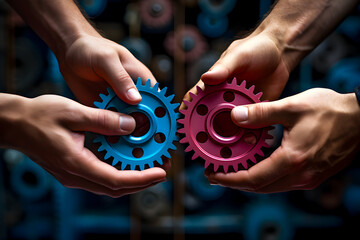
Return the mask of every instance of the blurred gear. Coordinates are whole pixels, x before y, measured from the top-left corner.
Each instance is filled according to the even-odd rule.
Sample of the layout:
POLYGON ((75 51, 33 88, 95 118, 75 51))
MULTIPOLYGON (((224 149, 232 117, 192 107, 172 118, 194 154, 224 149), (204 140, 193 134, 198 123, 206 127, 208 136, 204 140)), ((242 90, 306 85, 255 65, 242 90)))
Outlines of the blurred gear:
POLYGON ((98 152, 106 150, 105 160, 113 157, 112 165, 114 166, 120 162, 123 171, 128 165, 132 171, 138 166, 142 170, 148 167, 154 167, 154 162, 158 162, 159 164, 163 164, 162 157, 170 158, 169 149, 177 150, 173 142, 177 139, 176 135, 178 113, 175 113, 175 110, 180 104, 171 102, 175 95, 165 96, 167 88, 165 87, 160 92, 157 82, 152 88, 150 84, 150 78, 143 86, 140 78, 138 78, 136 86, 142 97, 141 102, 137 105, 131 105, 124 102, 117 97, 113 90, 108 88, 108 95, 100 94, 102 102, 93 102, 98 108, 112 110, 133 116, 135 118, 137 127, 131 135, 120 136, 116 138, 112 137, 100 136, 93 141, 98 142, 102 145, 98 148, 98 152))
POLYGON ((231 110, 236 106, 255 103, 259 103, 262 93, 254 94, 254 85, 247 89, 245 80, 239 86, 235 77, 231 83, 225 82, 217 86, 206 85, 204 90, 197 86, 197 95, 190 93, 192 100, 191 102, 185 101, 184 102, 188 109, 179 111, 184 114, 184 118, 177 121, 184 125, 178 132, 186 135, 180 142, 190 144, 185 150, 187 152, 193 150, 194 152, 192 159, 199 157, 205 159, 205 169, 212 163, 216 172, 221 165, 224 171, 228 172, 230 165, 235 171, 239 171, 239 163, 246 169, 248 168, 248 159, 255 163, 257 162, 255 155, 257 154, 263 157, 262 147, 269 147, 265 140, 273 137, 268 134, 269 127, 258 129, 250 129, 240 128, 232 122, 230 114, 231 110))
POLYGON ((78 1, 80 5, 90 17, 96 17, 100 15, 105 9, 107 5, 107 0, 78 0, 78 1))
POLYGON ((200 33, 197 28, 193 26, 188 25, 186 26, 181 26, 174 32, 169 33, 165 40, 165 47, 169 54, 174 56, 176 58, 181 61, 191 62, 201 57, 208 48, 208 46, 204 38, 200 33))
POLYGON ((127 49, 140 61, 145 65, 149 65, 151 61, 152 55, 151 47, 150 46, 144 39, 140 38, 130 37, 132 38, 127 38, 120 43, 123 46, 127 49))
POLYGON ((235 0, 199 0, 199 5, 202 11, 204 12, 208 15, 214 17, 221 17, 225 16, 232 11, 235 6, 237 1, 235 0))
POLYGON ((199 29, 205 36, 213 38, 216 38, 221 36, 227 31, 228 27, 228 17, 226 16, 215 18, 202 13, 198 14, 197 23, 199 29))
POLYGON ((145 26, 150 29, 160 29, 165 27, 169 25, 172 19, 173 13, 173 8, 172 3, 168 0, 144 0, 140 1, 139 6, 140 16, 144 25, 145 26))

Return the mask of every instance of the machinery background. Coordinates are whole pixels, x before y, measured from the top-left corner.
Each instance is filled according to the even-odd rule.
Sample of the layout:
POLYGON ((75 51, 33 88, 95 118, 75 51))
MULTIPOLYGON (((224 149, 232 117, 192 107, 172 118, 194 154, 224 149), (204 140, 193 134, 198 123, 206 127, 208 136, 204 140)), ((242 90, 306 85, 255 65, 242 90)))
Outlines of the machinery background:
MULTIPOLYGON (((10 149, 1 149, 0 154, 0 239, 55 239, 60 240, 105 238, 110 239, 198 239, 240 239, 251 240, 320 238, 325 239, 352 239, 359 235, 357 228, 360 222, 360 180, 359 157, 345 170, 328 180, 315 190, 263 195, 252 194, 209 185, 203 174, 203 163, 191 160, 191 154, 185 153, 183 146, 178 145, 178 151, 172 155, 172 168, 169 174, 168 181, 136 194, 116 199, 91 194, 84 191, 65 188, 23 154, 10 149)), ((190 0, 174 1, 166 0, 136 1, 114 0, 78 0, 80 4, 98 28, 102 30, 104 36, 125 46, 152 71, 159 82, 161 88, 168 87, 168 92, 177 94, 175 101, 180 102, 183 95, 217 59, 231 42, 249 32, 261 20, 272 4, 272 0, 248 1, 222 0, 190 0)), ((60 74, 55 56, 36 35, 4 2, 0 0, 0 91, 20 94, 29 97, 47 93, 54 93, 73 98, 60 74)), ((352 91, 353 87, 360 84, 360 7, 309 56, 294 70, 282 97, 297 93, 313 87, 328 87, 340 92, 352 91)), ((277 125, 271 133, 275 138, 269 143, 274 149, 281 139, 281 127, 277 125)))

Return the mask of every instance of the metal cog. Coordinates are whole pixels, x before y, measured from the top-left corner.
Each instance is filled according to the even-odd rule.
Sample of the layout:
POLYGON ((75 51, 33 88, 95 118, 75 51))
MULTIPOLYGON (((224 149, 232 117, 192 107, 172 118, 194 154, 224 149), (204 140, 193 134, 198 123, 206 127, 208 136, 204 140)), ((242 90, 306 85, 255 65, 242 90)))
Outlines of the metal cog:
POLYGON ((184 101, 188 109, 179 111, 184 115, 184 119, 179 119, 178 123, 183 124, 183 128, 179 129, 178 132, 186 135, 180 141, 180 143, 187 143, 190 145, 184 150, 187 152, 194 150, 193 160, 198 157, 205 159, 205 169, 212 163, 214 166, 214 171, 217 171, 221 165, 227 173, 231 165, 235 171, 239 171, 239 163, 247 170, 248 166, 247 160, 251 160, 254 164, 257 162, 255 156, 257 154, 264 157, 261 147, 269 147, 265 140, 273 137, 267 133, 272 127, 257 129, 249 129, 241 128, 232 123, 230 112, 235 106, 255 103, 259 103, 262 93, 254 94, 255 85, 247 89, 245 80, 239 86, 235 77, 230 83, 226 82, 216 86, 206 85, 204 90, 197 86, 198 95, 191 93, 192 102, 184 101))
POLYGON ((113 157, 112 165, 114 166, 120 162, 122 171, 129 165, 131 170, 135 170, 137 165, 141 170, 147 169, 146 164, 150 168, 154 167, 155 161, 162 165, 162 156, 170 158, 169 149, 176 150, 176 146, 172 142, 178 140, 176 135, 177 127, 177 120, 180 114, 174 112, 180 103, 170 103, 175 95, 165 96, 167 89, 166 87, 159 91, 159 83, 151 87, 149 78, 144 86, 140 78, 138 78, 136 86, 142 97, 141 103, 135 105, 131 105, 124 102, 117 97, 113 90, 107 89, 109 95, 99 94, 103 102, 94 102, 95 106, 102 109, 116 109, 116 111, 126 114, 136 114, 148 120, 149 125, 144 124, 138 127, 147 129, 140 135, 133 136, 134 132, 130 135, 119 136, 119 140, 115 142, 106 136, 100 135, 93 141, 101 143, 101 145, 98 149, 99 152, 106 150, 105 160, 113 157))

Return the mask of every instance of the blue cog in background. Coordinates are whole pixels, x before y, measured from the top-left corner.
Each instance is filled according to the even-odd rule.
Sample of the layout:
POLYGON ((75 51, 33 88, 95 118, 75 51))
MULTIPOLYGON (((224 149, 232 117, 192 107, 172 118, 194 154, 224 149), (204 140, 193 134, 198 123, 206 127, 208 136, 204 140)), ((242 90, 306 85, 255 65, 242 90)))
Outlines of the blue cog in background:
POLYGON ((112 89, 108 88, 108 95, 100 94, 101 102, 94 102, 95 106, 102 109, 115 110, 119 112, 133 116, 138 124, 137 129, 143 129, 141 134, 135 134, 136 129, 132 134, 120 136, 115 142, 106 136, 100 134, 94 141, 102 144, 98 149, 99 152, 106 150, 105 160, 113 157, 112 165, 114 166, 119 162, 123 171, 128 165, 131 170, 135 170, 137 166, 142 170, 148 167, 150 168, 154 167, 154 162, 158 162, 161 166, 163 164, 162 157, 170 158, 169 149, 176 150, 176 146, 172 143, 178 140, 176 135, 177 127, 177 120, 180 115, 174 111, 180 104, 171 102, 175 95, 165 96, 167 88, 159 89, 159 85, 157 82, 152 88, 150 82, 149 78, 143 86, 141 78, 138 78, 136 86, 142 97, 141 103, 135 105, 131 105, 124 102, 118 97, 112 89), (138 121, 139 116, 143 121, 138 121), (139 124, 141 122, 144 124, 139 124))

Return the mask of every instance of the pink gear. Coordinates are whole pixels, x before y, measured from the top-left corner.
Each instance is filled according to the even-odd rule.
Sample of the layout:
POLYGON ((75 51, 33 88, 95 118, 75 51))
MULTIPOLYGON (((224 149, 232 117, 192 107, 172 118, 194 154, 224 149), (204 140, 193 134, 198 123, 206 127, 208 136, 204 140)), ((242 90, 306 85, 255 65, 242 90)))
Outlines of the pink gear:
POLYGON ((217 86, 206 85, 205 90, 197 87, 198 95, 190 93, 192 100, 191 102, 185 101, 184 102, 188 109, 179 111, 185 115, 183 119, 177 121, 185 126, 177 131, 186 135, 179 142, 186 143, 190 145, 185 149, 186 153, 192 150, 195 152, 191 160, 193 160, 198 157, 205 159, 205 169, 212 163, 214 166, 214 171, 217 171, 221 165, 226 173, 231 165, 235 171, 239 171, 239 163, 247 170, 248 166, 247 160, 251 160, 254 164, 257 162, 255 156, 257 154, 264 157, 261 147, 270 147, 264 140, 272 138, 268 133, 269 127, 258 129, 247 129, 238 127, 232 122, 230 114, 231 110, 236 106, 256 103, 260 103, 261 92, 255 95, 253 92, 255 87, 246 88, 246 80, 238 85, 235 77, 231 83, 225 82, 217 86))

